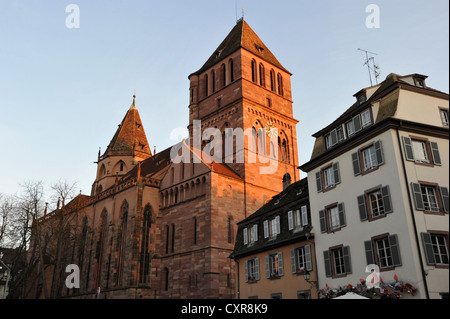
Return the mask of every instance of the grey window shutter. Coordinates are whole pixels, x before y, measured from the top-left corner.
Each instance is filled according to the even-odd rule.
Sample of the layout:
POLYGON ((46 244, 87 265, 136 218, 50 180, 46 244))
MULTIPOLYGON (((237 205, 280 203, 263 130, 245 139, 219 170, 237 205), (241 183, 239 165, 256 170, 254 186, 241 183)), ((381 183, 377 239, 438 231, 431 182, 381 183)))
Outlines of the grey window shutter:
POLYGON ((316 178, 317 192, 321 192, 322 190, 322 180, 321 171, 317 172, 316 173, 316 178))
POLYGON ((439 151, 438 146, 439 145, 435 142, 429 142, 430 147, 433 159, 433 163, 436 165, 441 165, 441 160, 439 151))
POLYGON ((256 280, 260 280, 260 271, 259 262, 259 258, 255 258, 255 278, 256 280))
POLYGON ((357 197, 357 198, 359 210, 360 218, 361 221, 364 221, 368 219, 368 215, 366 205, 365 195, 361 195, 357 197))
POLYGON ((366 257, 367 265, 374 264, 375 264, 375 261, 373 249, 373 245, 371 240, 369 240, 364 242, 366 257))
POLYGON ((411 183, 411 186, 413 194, 416 210, 425 210, 424 203, 423 203, 421 191, 420 184, 416 183, 411 183))
POLYGON ((354 127, 355 129, 355 133, 361 130, 362 128, 362 124, 360 115, 359 114, 354 117, 353 118, 354 127))
POLYGON ((343 254, 344 262, 345 272, 348 274, 352 273, 351 265, 351 261, 350 256, 349 246, 344 246, 343 249, 343 254))
POLYGON ((307 206, 305 205, 301 207, 301 212, 302 226, 304 226, 308 225, 308 219, 307 206))
POLYGON ((423 232, 422 231, 421 235, 424 248, 426 256, 426 260, 428 265, 435 265, 436 263, 435 257, 434 254, 432 242, 431 235, 432 234, 423 232))
POLYGON ((248 282, 248 260, 246 260, 244 264, 245 266, 245 282, 248 282))
POLYGON ((306 268, 307 271, 311 271, 312 269, 312 264, 311 251, 311 247, 310 245, 306 245, 304 248, 305 250, 306 268))
POLYGON ((324 260, 325 272, 326 277, 330 277, 332 276, 331 265, 330 259, 330 255, 329 251, 325 251, 323 252, 324 256, 324 260))
POLYGON ((449 192, 447 187, 439 187, 444 208, 443 206, 443 208, 445 213, 449 213, 449 192))
POLYGON ((247 228, 244 228, 243 231, 243 235, 244 245, 247 245, 248 243, 248 233, 247 228))
POLYGON ((322 233, 325 233, 327 230, 326 221, 326 217, 325 210, 320 210, 319 213, 320 225, 320 229, 322 233))
POLYGON ((270 270, 269 255, 266 255, 265 258, 266 274, 266 278, 270 278, 270 270))
POLYGON ((276 253, 278 254, 278 258, 279 276, 283 276, 284 274, 283 257, 283 253, 281 252, 276 253))
POLYGON ((291 271, 292 273, 296 273, 296 262, 295 249, 291 249, 290 251, 291 267, 291 271))
POLYGON ((340 179, 339 164, 338 162, 334 163, 333 162, 333 166, 334 178, 335 184, 339 184, 340 183, 340 179))
POLYGON ((384 158, 382 148, 382 142, 383 141, 379 140, 374 143, 374 144, 376 155, 377 161, 377 165, 379 166, 383 164, 384 164, 384 158))
POLYGON ((275 218, 276 222, 276 233, 279 234, 280 234, 281 230, 280 223, 280 216, 276 216, 275 218))
POLYGON ((269 236, 268 221, 269 220, 265 220, 263 223, 264 233, 264 238, 268 238, 269 236))
POLYGON ((411 140, 409 137, 402 136, 403 143, 404 147, 405 155, 406 160, 410 161, 414 161, 414 155, 412 147, 411 140))
POLYGON ((396 234, 395 234, 388 237, 390 247, 392 255, 393 261, 394 266, 400 266, 402 265, 401 260, 400 251, 398 243, 398 238, 396 234))
POLYGON ((383 204, 384 208, 384 211, 387 215, 387 213, 391 213, 393 211, 392 206, 390 193, 388 184, 387 186, 382 187, 381 190, 383 204))
POLYGON ((293 215, 293 211, 291 210, 292 211, 288 211, 288 226, 289 230, 292 230, 294 227, 293 215))
POLYGON ((336 129, 333 129, 330 134, 331 138, 332 146, 335 146, 333 145, 337 144, 337 133, 336 129))
POLYGON ((258 224, 256 224, 252 227, 254 228, 254 241, 256 242, 258 239, 258 224))
POLYGON ((352 160, 354 173, 355 176, 359 175, 361 172, 361 167, 360 163, 359 154, 360 153, 356 152, 351 155, 352 156, 352 160))
POLYGON ((338 205, 338 209, 339 217, 340 227, 346 226, 345 212, 344 207, 344 203, 339 203, 338 205))

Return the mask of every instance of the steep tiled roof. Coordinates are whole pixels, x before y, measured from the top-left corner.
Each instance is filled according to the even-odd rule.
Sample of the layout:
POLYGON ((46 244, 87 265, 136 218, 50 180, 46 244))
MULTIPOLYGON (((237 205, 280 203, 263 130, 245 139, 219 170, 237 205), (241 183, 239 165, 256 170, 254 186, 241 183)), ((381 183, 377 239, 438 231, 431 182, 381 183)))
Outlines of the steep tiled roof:
POLYGON ((235 26, 206 62, 202 67, 202 68, 190 75, 197 75, 203 72, 234 52, 239 49, 242 48, 247 50, 264 60, 285 71, 291 74, 288 70, 286 70, 258 36, 242 18, 235 26))
POLYGON ((125 154, 123 153, 135 154, 143 157, 147 157, 151 156, 151 152, 139 113, 135 104, 135 97, 134 95, 132 105, 126 114, 104 154, 103 157, 116 153, 125 154))

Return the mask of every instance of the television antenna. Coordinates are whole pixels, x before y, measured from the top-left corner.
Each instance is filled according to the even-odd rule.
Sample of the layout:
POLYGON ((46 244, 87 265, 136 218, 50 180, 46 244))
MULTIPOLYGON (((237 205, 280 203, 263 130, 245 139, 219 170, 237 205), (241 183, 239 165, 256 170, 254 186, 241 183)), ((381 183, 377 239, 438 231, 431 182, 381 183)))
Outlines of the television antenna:
POLYGON ((373 85, 372 78, 372 74, 373 74, 376 84, 378 84, 378 78, 381 72, 379 67, 375 62, 374 55, 378 55, 375 53, 365 50, 358 48, 359 51, 365 52, 366 59, 364 65, 366 65, 368 69, 369 74, 369 78, 371 86, 373 85))

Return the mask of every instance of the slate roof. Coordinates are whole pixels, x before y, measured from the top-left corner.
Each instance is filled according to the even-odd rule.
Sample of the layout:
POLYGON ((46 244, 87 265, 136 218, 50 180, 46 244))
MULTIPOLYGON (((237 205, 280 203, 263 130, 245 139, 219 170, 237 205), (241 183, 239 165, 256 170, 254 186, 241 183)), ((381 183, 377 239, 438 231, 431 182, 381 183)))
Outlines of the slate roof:
POLYGON ((238 231, 235 246, 230 258, 238 258, 264 251, 306 239, 306 234, 310 234, 312 227, 311 222, 308 187, 307 177, 290 185, 283 191, 276 195, 258 210, 243 220, 238 223, 238 231), (302 205, 307 205, 308 209, 308 215, 309 225, 305 226, 302 231, 294 232, 288 230, 288 224, 287 211, 299 209, 302 205), (263 224, 264 220, 273 218, 277 215, 280 215, 280 223, 281 231, 274 240, 269 240, 264 237, 263 224), (243 236, 243 229, 258 223, 258 239, 252 246, 244 245, 243 236))
MULTIPOLYGON (((403 80, 403 78, 410 77, 415 77, 426 78, 426 76, 418 74, 414 74, 402 76, 394 73, 390 73, 383 82, 371 88, 378 87, 372 95, 365 102, 360 104, 356 102, 351 106, 334 121, 330 124, 312 135, 312 136, 316 138, 312 154, 310 160, 314 159, 326 152, 324 145, 323 135, 326 134, 338 126, 344 123, 363 110, 368 106, 375 101, 380 100, 380 105, 376 119, 374 119, 374 125, 386 119, 394 116, 397 110, 399 94, 397 93, 390 95, 388 95, 401 85, 403 89, 408 89, 420 92, 426 94, 431 94, 449 97, 448 94, 432 88, 428 87, 421 88, 413 85, 403 80)), ((363 132, 363 130, 353 136, 355 137, 363 132)), ((360 92, 370 88, 368 88, 358 91, 360 92)))
POLYGON ((241 48, 245 49, 262 59, 270 63, 284 71, 291 74, 287 69, 285 69, 277 59, 247 23, 247 22, 242 19, 240 19, 231 31, 206 62, 199 70, 190 75, 198 75, 205 71, 237 50, 241 48))

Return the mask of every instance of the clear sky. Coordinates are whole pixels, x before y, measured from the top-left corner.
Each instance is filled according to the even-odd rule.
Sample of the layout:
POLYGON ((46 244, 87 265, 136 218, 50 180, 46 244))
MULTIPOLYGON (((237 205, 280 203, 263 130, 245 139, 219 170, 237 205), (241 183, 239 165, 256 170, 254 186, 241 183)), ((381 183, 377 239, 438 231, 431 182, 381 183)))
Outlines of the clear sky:
POLYGON ((137 95, 136 103, 152 150, 162 150, 176 143, 169 137, 175 128, 185 128, 188 123, 189 86, 188 75, 200 68, 233 27, 244 6, 246 21, 291 74, 294 116, 299 122, 297 126, 299 165, 309 161, 314 141, 311 135, 327 125, 354 103, 353 94, 370 84, 368 74, 360 48, 377 53, 375 61, 381 69, 380 82, 390 73, 406 74, 417 73, 428 75, 427 86, 449 93, 449 0, 323 0, 319 1, 281 0, 176 0, 160 1, 138 0, 0 0, 0 193, 15 194, 20 190, 19 184, 27 180, 42 180, 47 187, 62 178, 78 184, 78 189, 88 195, 95 177, 97 153, 100 147, 105 150, 131 103, 134 89, 137 95), (80 28, 66 28, 66 6, 76 3, 80 10, 80 28), (376 4, 380 11, 380 28, 366 28, 366 18, 372 13, 365 10, 369 4, 376 4))

